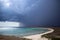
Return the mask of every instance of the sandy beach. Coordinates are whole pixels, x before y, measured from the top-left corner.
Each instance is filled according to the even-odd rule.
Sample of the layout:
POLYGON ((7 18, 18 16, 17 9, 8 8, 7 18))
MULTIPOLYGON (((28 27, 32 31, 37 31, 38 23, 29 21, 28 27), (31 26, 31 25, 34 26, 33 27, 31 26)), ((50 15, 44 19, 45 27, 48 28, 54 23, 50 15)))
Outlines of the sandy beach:
POLYGON ((34 40, 48 40, 48 39, 44 37, 45 38, 41 38, 43 37, 41 36, 49 33, 52 33, 54 30, 50 28, 45 28, 51 31, 49 31, 41 34, 39 34, 28 36, 23 37, 26 38, 34 40))
MULTIPOLYGON (((49 34, 49 33, 52 33, 55 30, 51 28, 44 28, 44 29, 48 29, 49 31, 40 34, 30 35, 29 36, 24 36, 22 37, 24 39, 25 38, 25 39, 30 39, 30 40, 49 40, 47 38, 44 37, 42 37, 42 35, 49 34)), ((11 37, 13 39, 14 37, 13 35, 12 36, 9 36, 7 35, 8 37, 4 36, 2 38, 4 37, 4 38, 8 38, 9 39, 8 37, 11 37)), ((20 39, 21 37, 19 36, 20 39)), ((18 36, 15 36, 18 37, 18 36)), ((1 37, 1 36, 0 36, 1 37)))
POLYGON ((60 39, 60 27, 50 27, 55 30, 54 31, 54 32, 47 34, 43 35, 43 37, 51 38, 55 38, 60 39))

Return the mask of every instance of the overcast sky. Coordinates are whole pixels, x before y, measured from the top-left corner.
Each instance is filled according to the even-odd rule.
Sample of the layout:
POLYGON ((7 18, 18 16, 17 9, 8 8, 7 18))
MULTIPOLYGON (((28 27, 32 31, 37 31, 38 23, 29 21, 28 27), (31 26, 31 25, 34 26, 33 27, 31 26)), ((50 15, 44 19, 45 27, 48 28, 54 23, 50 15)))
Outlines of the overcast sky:
POLYGON ((0 17, 1 15, 0 20, 2 19, 2 21, 16 21, 21 22, 26 25, 31 26, 60 26, 59 22, 60 24, 58 15, 59 11, 59 7, 60 9, 59 4, 59 0, 1 0, 0 3, 0 11, 1 9, 0 13, 0 17))

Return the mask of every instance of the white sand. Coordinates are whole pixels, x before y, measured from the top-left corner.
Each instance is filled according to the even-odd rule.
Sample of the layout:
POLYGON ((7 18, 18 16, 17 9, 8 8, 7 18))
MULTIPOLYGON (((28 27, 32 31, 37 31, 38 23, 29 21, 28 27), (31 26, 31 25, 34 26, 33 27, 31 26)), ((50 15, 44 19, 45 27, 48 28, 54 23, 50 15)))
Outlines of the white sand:
POLYGON ((45 28, 51 31, 49 31, 41 34, 39 34, 28 36, 23 37, 26 38, 34 40, 47 40, 49 39, 45 38, 40 37, 45 34, 52 33, 54 30, 50 28, 45 28))

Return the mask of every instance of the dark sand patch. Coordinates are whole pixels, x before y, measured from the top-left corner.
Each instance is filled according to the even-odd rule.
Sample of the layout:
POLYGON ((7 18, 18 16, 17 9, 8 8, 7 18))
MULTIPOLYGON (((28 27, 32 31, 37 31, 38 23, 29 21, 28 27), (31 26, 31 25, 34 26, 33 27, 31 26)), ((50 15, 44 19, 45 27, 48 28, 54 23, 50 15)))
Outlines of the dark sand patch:
POLYGON ((0 35, 0 40, 32 40, 30 39, 23 38, 12 36, 8 36, 0 35))

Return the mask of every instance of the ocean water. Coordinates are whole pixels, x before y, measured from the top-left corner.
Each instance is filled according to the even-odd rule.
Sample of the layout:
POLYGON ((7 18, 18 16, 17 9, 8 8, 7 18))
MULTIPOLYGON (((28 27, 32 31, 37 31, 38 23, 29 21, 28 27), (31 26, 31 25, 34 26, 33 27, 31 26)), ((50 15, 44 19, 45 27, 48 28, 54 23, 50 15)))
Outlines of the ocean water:
POLYGON ((0 34, 3 35, 8 35, 21 36, 27 36, 32 35, 39 34, 49 31, 48 29, 42 28, 0 28, 0 34))

